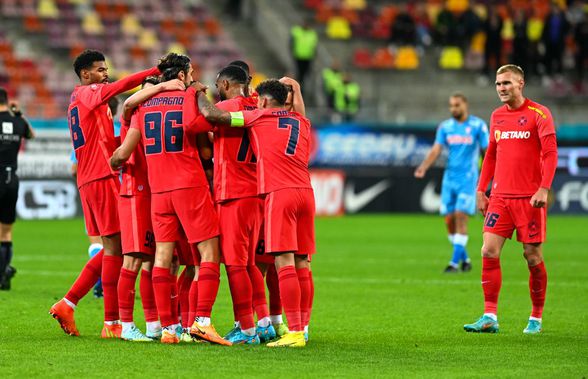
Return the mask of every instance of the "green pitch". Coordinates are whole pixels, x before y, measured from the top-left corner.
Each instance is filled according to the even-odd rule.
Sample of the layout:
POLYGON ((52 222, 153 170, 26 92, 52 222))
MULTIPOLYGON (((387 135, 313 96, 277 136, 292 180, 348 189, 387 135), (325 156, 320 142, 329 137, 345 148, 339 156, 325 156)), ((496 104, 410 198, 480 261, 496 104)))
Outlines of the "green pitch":
MULTIPOLYGON (((475 321, 482 313, 482 294, 480 282, 481 217, 472 220, 469 249, 475 269, 469 274, 445 275, 441 273, 451 255, 442 219, 434 216, 369 216, 317 219, 318 255, 313 263, 316 291, 310 342, 304 350, 271 350, 263 346, 230 348, 200 344, 169 346, 157 344, 144 345, 100 339, 102 304, 90 296, 82 300, 76 313, 81 338, 67 337, 47 313, 50 306, 64 294, 87 258, 87 248, 82 221, 17 222, 15 229, 15 257, 13 263, 18 269, 11 292, 0 292, 0 377, 11 377, 227 377, 572 377, 579 378, 588 376, 588 217, 550 217, 545 253, 549 280, 542 336, 522 335, 530 310, 527 270, 520 245, 508 241, 503 256, 503 284, 499 306, 500 333, 495 335, 466 334, 461 328, 464 323, 475 321)), ((220 333, 228 331, 233 320, 224 270, 219 297, 214 309, 213 320, 220 333)), ((137 324, 145 329, 138 300, 135 311, 137 324)))

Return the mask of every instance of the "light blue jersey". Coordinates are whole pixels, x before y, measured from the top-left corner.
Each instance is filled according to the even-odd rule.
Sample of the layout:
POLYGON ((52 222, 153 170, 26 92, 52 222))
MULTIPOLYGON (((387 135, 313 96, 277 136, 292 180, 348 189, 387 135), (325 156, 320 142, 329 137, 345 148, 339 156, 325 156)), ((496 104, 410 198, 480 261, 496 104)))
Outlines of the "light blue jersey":
POLYGON ((489 139, 487 124, 478 117, 470 115, 462 124, 453 118, 444 121, 438 126, 435 142, 448 149, 448 157, 443 179, 441 213, 446 214, 458 211, 470 214, 475 213, 475 190, 478 177, 479 150, 487 148, 489 139))

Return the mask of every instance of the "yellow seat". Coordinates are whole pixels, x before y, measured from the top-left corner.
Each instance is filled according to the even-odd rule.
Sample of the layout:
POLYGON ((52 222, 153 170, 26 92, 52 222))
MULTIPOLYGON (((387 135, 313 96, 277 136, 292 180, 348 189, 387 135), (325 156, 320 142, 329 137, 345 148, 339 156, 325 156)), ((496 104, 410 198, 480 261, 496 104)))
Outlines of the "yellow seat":
POLYGON ((463 55, 462 51, 458 47, 452 46, 447 46, 442 49, 439 64, 442 69, 459 69, 463 68, 464 61, 463 60, 463 55))

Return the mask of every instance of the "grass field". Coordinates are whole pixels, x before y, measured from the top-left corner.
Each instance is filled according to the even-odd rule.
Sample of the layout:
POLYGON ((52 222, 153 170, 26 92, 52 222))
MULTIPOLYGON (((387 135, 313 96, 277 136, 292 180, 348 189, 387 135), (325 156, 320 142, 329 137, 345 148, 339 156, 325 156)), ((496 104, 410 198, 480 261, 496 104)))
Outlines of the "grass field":
MULTIPOLYGON (((369 215, 317 220, 317 236, 319 253, 313 263, 316 292, 311 329, 311 340, 305 349, 273 350, 263 346, 230 348, 200 344, 192 345, 163 346, 156 343, 145 345, 99 339, 103 304, 90 296, 80 302, 76 315, 82 338, 67 337, 47 312, 52 303, 63 295, 85 262, 87 245, 81 220, 59 221, 18 221, 15 227, 15 256, 13 264, 18 270, 11 292, 0 292, 0 377, 175 377, 186 376, 229 377, 540 377, 581 378, 588 375, 588 217, 551 217, 545 251, 549 281, 543 335, 529 336, 521 334, 529 314, 528 272, 518 243, 507 243, 503 255, 503 284, 499 306, 500 333, 495 335, 476 335, 463 333, 462 324, 476 320, 483 310, 480 278, 481 217, 472 221, 469 248, 475 268, 470 274, 445 275, 441 273, 450 255, 441 217, 411 215, 383 216, 369 215)), ((225 272, 212 319, 220 333, 227 332, 232 322, 225 272)), ((142 310, 135 311, 137 324, 143 329, 142 310)))

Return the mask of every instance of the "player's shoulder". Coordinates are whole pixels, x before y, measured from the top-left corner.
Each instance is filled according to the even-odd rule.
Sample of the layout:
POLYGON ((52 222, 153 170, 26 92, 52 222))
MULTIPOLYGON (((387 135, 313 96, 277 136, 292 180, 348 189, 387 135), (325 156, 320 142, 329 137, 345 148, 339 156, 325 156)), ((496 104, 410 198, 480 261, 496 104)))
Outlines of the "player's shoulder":
POLYGON ((454 123, 455 123, 453 118, 449 118, 440 122, 438 126, 438 129, 447 129, 453 127, 454 123))
POLYGON ((526 107, 528 111, 534 112, 536 114, 540 117, 544 119, 546 119, 551 116, 551 113, 548 107, 534 101, 530 99, 527 99, 526 107))
POLYGON ((481 118, 474 115, 470 115, 469 120, 470 127, 471 126, 481 128, 485 126, 486 124, 486 122, 481 118))

